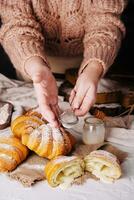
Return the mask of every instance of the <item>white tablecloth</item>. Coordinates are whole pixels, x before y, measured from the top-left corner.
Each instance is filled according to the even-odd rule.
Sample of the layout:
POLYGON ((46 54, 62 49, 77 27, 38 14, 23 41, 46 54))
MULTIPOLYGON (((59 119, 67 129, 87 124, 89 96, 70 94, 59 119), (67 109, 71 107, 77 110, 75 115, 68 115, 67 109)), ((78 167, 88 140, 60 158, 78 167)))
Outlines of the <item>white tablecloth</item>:
POLYGON ((4 175, 0 175, 0 200, 46 200, 44 199, 51 200, 55 199, 60 200, 99 200, 133 200, 134 198, 134 149, 122 146, 120 146, 121 149, 126 151, 129 152, 129 156, 126 161, 122 164, 123 174, 122 178, 118 180, 113 184, 108 184, 93 180, 87 180, 87 182, 82 185, 78 186, 74 185, 66 190, 67 191, 62 191, 61 189, 57 188, 52 189, 54 188, 49 187, 45 180, 36 184, 30 188, 24 188, 21 184, 16 181, 10 180, 4 175))
MULTIPOLYGON (((56 188, 50 188, 46 182, 46 181, 39 182, 30 188, 24 188, 21 184, 16 181, 10 180, 6 175, 0 175, 0 200, 51 200, 55 199, 60 200, 134 200, 134 147, 122 146, 118 144, 117 147, 129 153, 129 155, 125 162, 122 164, 123 174, 122 178, 118 180, 113 184, 109 184, 103 183, 99 181, 91 180, 91 179, 82 185, 78 186, 74 185, 65 191, 60 190, 62 189, 56 188)), ((31 85, 26 84, 22 82, 12 81, 8 79, 0 74, 0 99, 10 101, 14 104, 18 111, 18 106, 36 106, 36 101, 34 91, 31 85)))

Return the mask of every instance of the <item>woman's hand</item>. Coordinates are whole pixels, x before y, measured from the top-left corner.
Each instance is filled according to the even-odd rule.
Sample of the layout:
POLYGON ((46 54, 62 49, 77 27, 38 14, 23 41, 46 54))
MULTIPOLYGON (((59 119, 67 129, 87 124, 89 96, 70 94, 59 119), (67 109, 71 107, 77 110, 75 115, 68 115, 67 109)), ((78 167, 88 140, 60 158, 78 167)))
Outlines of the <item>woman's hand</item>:
POLYGON ((103 67, 102 66, 99 62, 95 61, 90 62, 88 65, 84 70, 79 76, 78 78, 75 86, 71 93, 69 101, 71 105, 72 108, 77 116, 82 116, 86 114, 89 110, 91 106, 95 103, 96 98, 97 88, 98 82, 101 76, 103 71, 103 67))
POLYGON ((57 88, 56 81, 50 70, 46 65, 42 58, 38 57, 33 57, 27 61, 25 65, 25 70, 27 73, 31 78, 32 79, 36 94, 39 106, 41 113, 45 119, 55 127, 58 127, 58 114, 59 110, 58 103, 58 92, 57 88))

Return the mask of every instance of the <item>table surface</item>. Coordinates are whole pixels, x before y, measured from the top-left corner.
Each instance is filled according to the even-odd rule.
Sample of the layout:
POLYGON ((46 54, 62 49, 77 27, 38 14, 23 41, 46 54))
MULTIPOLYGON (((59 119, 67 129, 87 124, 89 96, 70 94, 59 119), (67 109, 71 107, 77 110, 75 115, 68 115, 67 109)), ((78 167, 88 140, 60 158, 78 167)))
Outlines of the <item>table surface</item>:
POLYGON ((127 159, 123 164, 122 166, 123 174, 122 178, 116 181, 115 183, 111 184, 101 183, 103 182, 92 180, 87 180, 87 182, 82 185, 78 186, 74 185, 66 190, 64 191, 59 188, 52 188, 48 185, 46 181, 44 181, 40 182, 29 188, 24 188, 21 184, 16 181, 11 180, 5 175, 0 175, 0 200, 33 200, 38 200, 36 199, 42 200, 47 199, 51 200, 56 198, 58 200, 90 200, 88 199, 95 200, 106 200, 104 199, 111 200, 128 200, 126 199, 133 200, 134 198, 134 149, 122 146, 120 146, 120 149, 124 150, 130 153, 127 159))
MULTIPOLYGON (((125 151, 129 152, 129 156, 122 166, 123 171, 123 175, 121 179, 117 180, 114 184, 106 184, 99 181, 92 180, 88 180, 87 182, 80 186, 73 186, 69 188, 65 191, 63 191, 59 188, 50 188, 45 181, 40 182, 29 188, 24 188, 19 182, 11 180, 5 175, 0 175, 0 200, 38 200, 36 199, 43 200, 50 200, 54 199, 61 200, 90 200, 88 199, 95 200, 134 200, 134 148, 129 148, 122 146, 117 145, 119 148, 125 151)), ((33 88, 23 83, 14 82, 6 78, 7 77, 0 76, 1 89, 2 93, 1 97, 5 100, 9 100, 15 104, 16 106, 20 105, 32 107, 35 103, 33 88)), ((64 104, 63 108, 64 107, 68 108, 64 104)))

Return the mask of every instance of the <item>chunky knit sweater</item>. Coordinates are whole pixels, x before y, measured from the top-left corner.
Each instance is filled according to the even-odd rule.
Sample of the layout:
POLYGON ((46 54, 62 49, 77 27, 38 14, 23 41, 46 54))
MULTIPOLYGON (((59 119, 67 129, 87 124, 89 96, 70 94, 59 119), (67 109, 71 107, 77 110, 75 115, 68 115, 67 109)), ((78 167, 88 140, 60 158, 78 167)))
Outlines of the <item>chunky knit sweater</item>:
POLYGON ((0 30, 0 41, 15 67, 17 69, 22 73, 24 73, 24 66, 27 60, 33 56, 39 56, 43 58, 46 63, 47 59, 46 55, 75 56, 83 53, 83 61, 80 68, 81 70, 92 60, 97 60, 102 63, 105 72, 111 64, 112 64, 121 44, 121 40, 125 32, 125 28, 120 19, 120 15, 124 9, 127 0, 0 0, 0 15, 2 23, 0 30))

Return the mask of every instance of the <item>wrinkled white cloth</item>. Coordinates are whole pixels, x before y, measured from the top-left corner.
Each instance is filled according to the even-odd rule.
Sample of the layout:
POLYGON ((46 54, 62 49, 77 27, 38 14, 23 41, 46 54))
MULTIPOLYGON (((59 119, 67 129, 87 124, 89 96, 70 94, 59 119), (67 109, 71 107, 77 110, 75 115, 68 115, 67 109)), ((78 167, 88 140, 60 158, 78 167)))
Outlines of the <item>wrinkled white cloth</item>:
MULTIPOLYGON (((129 147, 134 147, 134 117, 133 115, 129 117, 129 119, 126 118, 128 117, 110 117, 109 121, 105 122, 106 126, 105 124, 106 129, 105 140, 106 141, 113 143, 120 144, 118 145, 123 145, 129 147)), ((73 133, 74 132, 78 134, 76 135, 82 135, 83 132, 84 120, 83 118, 80 118, 79 123, 76 125, 71 129, 73 133)))
MULTIPOLYGON (((37 106, 37 103, 35 93, 32 84, 21 81, 8 79, 8 78, 1 74, 0 75, 0 100, 7 101, 11 102, 14 106, 15 113, 14 111, 12 118, 13 119, 23 113, 23 108, 26 108, 25 109, 37 106)), ((134 116, 130 116, 129 119, 126 117, 109 117, 106 123, 106 137, 105 139, 110 142, 112 142, 126 146, 134 147, 134 116)), ((117 82, 106 79, 102 79, 100 82, 99 87, 99 91, 105 92, 112 91, 113 91, 115 87, 121 90, 117 82)), ((80 140, 83 132, 84 118, 90 115, 87 115, 84 117, 79 118, 79 123, 74 126, 71 130, 80 140)), ((59 96, 59 105, 63 111, 69 108, 69 104, 67 102, 63 102, 63 98, 59 96)), ((59 85, 60 83, 61 82, 56 83, 59 85)))
POLYGON ((108 121, 109 127, 107 124, 106 131, 106 140, 110 142, 115 143, 126 146, 130 147, 134 147, 134 115, 130 115, 130 116, 121 117, 117 117, 112 119, 112 117, 111 116, 109 123, 108 121), (110 122, 111 120, 111 124, 110 122), (112 126, 113 125, 115 126, 112 126))
MULTIPOLYGON (((129 121, 124 118, 120 118, 116 124, 119 124, 119 120, 125 120, 125 122, 122 122, 125 128, 115 127, 115 122, 110 124, 111 126, 107 132, 106 136, 108 141, 113 141, 118 144, 114 145, 127 152, 128 152, 129 156, 122 166, 123 172, 123 177, 117 181, 113 184, 107 184, 96 181, 89 179, 84 185, 78 186, 74 185, 66 191, 63 191, 58 188, 53 189, 49 187, 47 183, 43 181, 30 188, 23 188, 17 181, 13 181, 8 178, 4 174, 0 175, 0 187, 1 195, 0 200, 25 200, 30 199, 34 200, 41 199, 53 199, 55 198, 61 200, 88 200, 90 196, 91 200, 97 200, 99 195, 99 200, 105 200, 103 199, 112 200, 116 199, 121 200, 127 200, 125 199, 133 200, 134 192, 134 166, 133 168, 134 160, 134 148, 130 148, 134 145, 134 130, 131 129, 134 127, 134 116, 131 116, 129 121), (8 192, 6 191, 8 186, 8 192)), ((0 74, 0 99, 12 102, 15 106, 15 110, 14 117, 21 114, 23 107, 31 107, 37 105, 36 99, 32 85, 23 82, 13 81, 8 79, 0 74)), ((70 130, 75 133, 76 136, 81 137, 83 130, 84 118, 80 118, 79 123, 70 130)), ((63 110, 69 107, 69 104, 60 100, 60 105, 63 110)), ((9 134, 9 129, 0 130, 0 134, 9 134)), ((111 120, 113 121, 113 117, 111 120)))

